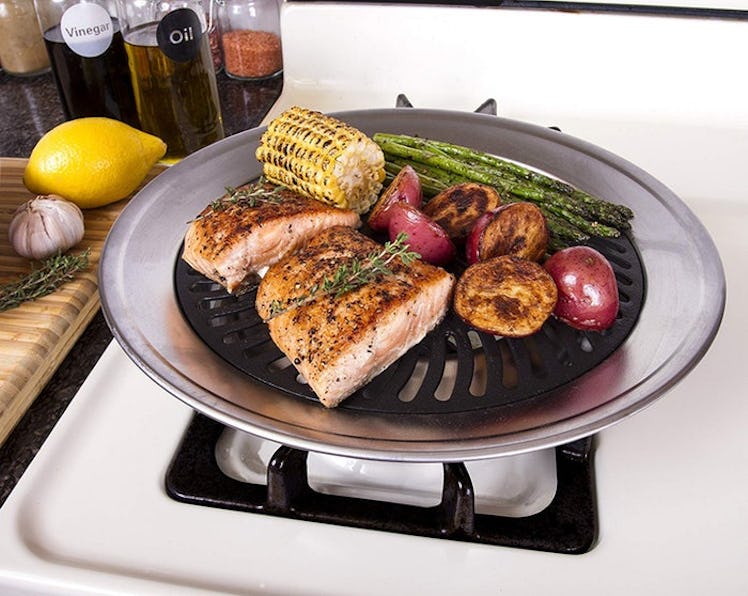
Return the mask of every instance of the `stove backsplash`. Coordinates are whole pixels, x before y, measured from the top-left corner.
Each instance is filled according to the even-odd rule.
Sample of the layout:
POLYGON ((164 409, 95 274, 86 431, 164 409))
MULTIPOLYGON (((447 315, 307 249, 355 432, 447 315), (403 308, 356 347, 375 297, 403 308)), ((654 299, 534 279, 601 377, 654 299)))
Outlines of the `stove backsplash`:
POLYGON ((496 100, 500 116, 561 128, 564 132, 589 141, 626 158, 661 180, 684 199, 748 200, 739 176, 748 147, 748 79, 740 75, 739 64, 748 53, 748 11, 725 12, 729 18, 706 18, 582 10, 578 12, 497 7, 311 2, 286 2, 281 15, 285 72, 284 91, 268 119, 293 103, 327 111, 392 107, 398 94, 404 92, 416 107, 473 110, 490 97, 496 100))

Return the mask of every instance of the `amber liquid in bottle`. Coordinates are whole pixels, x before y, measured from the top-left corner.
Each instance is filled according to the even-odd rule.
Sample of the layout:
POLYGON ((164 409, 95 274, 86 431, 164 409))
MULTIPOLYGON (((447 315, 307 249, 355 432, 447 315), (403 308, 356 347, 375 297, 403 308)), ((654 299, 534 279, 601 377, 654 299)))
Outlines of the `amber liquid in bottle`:
POLYGON ((131 32, 124 45, 130 62, 133 86, 142 129, 161 138, 167 145, 166 161, 176 161, 197 150, 223 138, 224 132, 219 100, 208 36, 203 36, 198 54, 187 62, 177 62, 166 56, 156 44, 155 23, 131 32))
POLYGON ((95 57, 85 57, 76 53, 64 42, 59 25, 46 31, 43 36, 66 118, 70 119, 82 117, 101 116, 117 119, 136 127, 140 127, 125 51, 123 38, 116 19, 113 19, 114 33, 111 44, 103 54, 95 57))

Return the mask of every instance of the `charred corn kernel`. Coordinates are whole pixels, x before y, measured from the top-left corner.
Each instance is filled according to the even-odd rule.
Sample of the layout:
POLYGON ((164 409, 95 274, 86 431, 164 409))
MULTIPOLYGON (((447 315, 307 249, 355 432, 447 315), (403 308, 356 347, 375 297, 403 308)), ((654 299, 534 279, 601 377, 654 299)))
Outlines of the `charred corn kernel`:
POLYGON ((338 207, 351 209, 360 214, 368 211, 377 199, 385 179, 384 156, 379 146, 362 132, 347 124, 327 115, 301 107, 292 107, 271 121, 261 140, 255 156, 263 165, 263 174, 269 180, 316 199, 338 207))

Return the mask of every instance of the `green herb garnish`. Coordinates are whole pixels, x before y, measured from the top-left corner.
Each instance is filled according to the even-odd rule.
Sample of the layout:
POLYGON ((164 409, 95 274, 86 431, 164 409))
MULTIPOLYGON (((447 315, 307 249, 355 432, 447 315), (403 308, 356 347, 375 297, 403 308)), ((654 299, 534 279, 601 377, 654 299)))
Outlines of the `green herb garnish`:
POLYGON ((225 187, 226 194, 220 198, 210 203, 210 208, 214 211, 220 211, 231 205, 241 204, 250 207, 255 207, 259 201, 277 203, 283 202, 280 193, 286 187, 280 186, 275 186, 271 189, 265 188, 265 179, 261 178, 258 181, 243 188, 225 187))
POLYGON ((241 205, 249 207, 255 207, 258 202, 265 202, 278 204, 282 202, 281 192, 287 188, 281 185, 276 185, 271 188, 265 188, 266 181, 264 177, 260 177, 256 182, 247 185, 243 188, 237 188, 228 186, 224 187, 226 193, 219 198, 211 202, 201 215, 199 215, 188 223, 201 220, 206 217, 211 213, 220 212, 232 205, 241 205))
POLYGON ((36 299, 51 293, 63 284, 73 279, 76 273, 88 267, 90 248, 82 253, 74 254, 56 255, 41 261, 40 266, 18 280, 0 286, 0 312, 16 307, 24 302, 36 299))
POLYGON ((380 277, 393 274, 390 265, 397 257, 407 266, 420 257, 419 253, 409 250, 407 243, 407 234, 401 232, 395 240, 386 243, 381 251, 374 251, 363 259, 354 258, 348 263, 342 263, 335 271, 332 276, 324 278, 321 283, 313 285, 306 294, 282 302, 278 300, 272 302, 270 308, 272 318, 294 308, 307 303, 320 295, 331 294, 337 298, 355 289, 372 282, 380 277))

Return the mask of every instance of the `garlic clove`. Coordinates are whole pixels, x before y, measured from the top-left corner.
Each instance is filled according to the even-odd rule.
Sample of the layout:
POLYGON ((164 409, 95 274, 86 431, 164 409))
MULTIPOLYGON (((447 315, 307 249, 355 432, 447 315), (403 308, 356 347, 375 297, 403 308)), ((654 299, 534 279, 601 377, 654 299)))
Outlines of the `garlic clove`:
POLYGON ((40 195, 18 207, 11 221, 8 232, 9 241, 16 252, 23 257, 35 259, 42 259, 55 254, 64 252, 82 240, 85 230, 83 213, 77 205, 56 195, 40 195))

